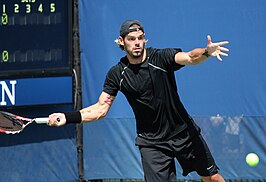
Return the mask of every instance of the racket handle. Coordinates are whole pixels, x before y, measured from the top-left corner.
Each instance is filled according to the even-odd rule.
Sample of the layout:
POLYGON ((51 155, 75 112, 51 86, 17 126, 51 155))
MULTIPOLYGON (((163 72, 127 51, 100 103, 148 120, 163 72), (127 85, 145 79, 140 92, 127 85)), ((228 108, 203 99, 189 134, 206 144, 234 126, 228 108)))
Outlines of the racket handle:
POLYGON ((38 124, 47 124, 49 119, 50 118, 45 117, 47 118, 35 118, 34 121, 38 124))

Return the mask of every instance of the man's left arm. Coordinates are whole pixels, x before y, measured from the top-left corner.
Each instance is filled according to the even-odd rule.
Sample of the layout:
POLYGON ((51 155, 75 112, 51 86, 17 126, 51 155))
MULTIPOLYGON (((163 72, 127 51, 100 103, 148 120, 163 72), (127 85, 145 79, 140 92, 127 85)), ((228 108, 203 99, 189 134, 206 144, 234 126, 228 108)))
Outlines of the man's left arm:
POLYGON ((208 40, 207 47, 205 48, 197 48, 192 50, 188 52, 178 52, 175 56, 175 62, 181 65, 194 65, 199 64, 204 61, 211 56, 215 56, 219 61, 223 61, 222 60, 220 56, 228 56, 227 52, 230 50, 222 46, 230 43, 227 41, 225 41, 214 43, 211 41, 211 38, 208 34, 207 38, 208 40))

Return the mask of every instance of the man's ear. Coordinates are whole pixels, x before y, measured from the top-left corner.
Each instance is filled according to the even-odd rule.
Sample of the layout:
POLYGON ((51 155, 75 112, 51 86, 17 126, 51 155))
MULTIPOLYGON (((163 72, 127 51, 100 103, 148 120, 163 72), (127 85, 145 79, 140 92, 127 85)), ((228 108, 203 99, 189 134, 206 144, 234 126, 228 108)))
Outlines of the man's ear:
POLYGON ((119 45, 124 46, 124 41, 122 37, 120 35, 118 38, 118 43, 119 45))
POLYGON ((144 43, 145 47, 148 41, 146 38, 144 43))
MULTIPOLYGON (((146 39, 146 36, 145 38, 145 42, 144 45, 146 45, 148 41, 148 39, 146 39)), ((145 36, 145 32, 144 35, 145 36)))

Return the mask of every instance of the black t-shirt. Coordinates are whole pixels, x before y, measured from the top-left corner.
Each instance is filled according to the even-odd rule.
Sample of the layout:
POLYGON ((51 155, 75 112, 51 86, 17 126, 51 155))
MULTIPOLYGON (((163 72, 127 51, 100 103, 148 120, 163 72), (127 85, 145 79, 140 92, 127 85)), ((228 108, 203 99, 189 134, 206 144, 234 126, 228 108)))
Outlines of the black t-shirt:
POLYGON ((107 74, 103 91, 113 96, 116 96, 118 91, 120 91, 124 94, 133 110, 136 119, 137 129, 137 133, 140 137, 151 140, 165 140, 174 137, 182 131, 187 130, 189 135, 193 135, 199 132, 199 128, 195 124, 185 109, 179 98, 174 72, 184 66, 177 64, 174 60, 175 54, 181 51, 181 49, 172 49, 174 48, 163 49, 147 48, 147 58, 142 64, 130 64, 126 56, 122 58, 119 63, 111 68, 107 74))

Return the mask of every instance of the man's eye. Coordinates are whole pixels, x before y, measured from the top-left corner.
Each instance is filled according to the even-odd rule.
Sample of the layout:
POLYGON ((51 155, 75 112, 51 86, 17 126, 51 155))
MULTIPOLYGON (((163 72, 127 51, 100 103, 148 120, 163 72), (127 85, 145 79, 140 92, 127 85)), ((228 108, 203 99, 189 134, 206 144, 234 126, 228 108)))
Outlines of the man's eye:
POLYGON ((135 41, 137 39, 133 37, 131 37, 127 40, 131 41, 135 41))

